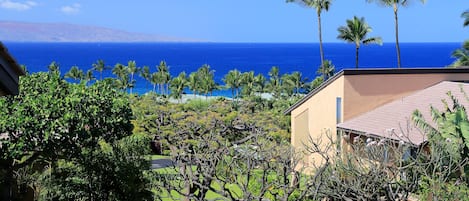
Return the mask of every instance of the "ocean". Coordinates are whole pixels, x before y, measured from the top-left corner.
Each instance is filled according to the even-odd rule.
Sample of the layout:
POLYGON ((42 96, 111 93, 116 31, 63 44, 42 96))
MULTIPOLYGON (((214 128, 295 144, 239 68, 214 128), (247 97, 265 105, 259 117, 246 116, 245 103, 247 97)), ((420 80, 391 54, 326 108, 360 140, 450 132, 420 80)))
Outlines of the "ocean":
MULTIPOLYGON (((113 66, 117 63, 127 64, 128 60, 135 60, 138 66, 148 65, 152 72, 156 71, 156 67, 162 59, 167 62, 171 75, 175 76, 184 70, 188 75, 204 64, 208 64, 215 72, 216 83, 223 84, 222 78, 230 69, 237 69, 243 72, 252 71, 266 75, 272 66, 278 66, 281 73, 290 73, 294 71, 298 71, 311 80, 317 76, 316 71, 320 63, 319 48, 319 43, 27 43, 5 42, 5 45, 18 63, 26 66, 29 72, 47 71, 47 66, 53 61, 59 63, 62 75, 75 65, 86 71, 99 59, 103 59, 107 65, 113 66)), ((434 68, 447 66, 455 60, 451 56, 451 52, 460 47, 462 43, 401 43, 401 58, 403 67, 430 67, 434 68)), ((395 43, 385 43, 381 46, 377 45, 361 46, 360 51, 360 68, 393 68, 397 67, 395 43)), ((325 58, 331 60, 337 71, 342 69, 355 67, 355 48, 354 44, 338 43, 324 43, 325 58)), ((134 91, 141 93, 152 90, 150 84, 146 84, 144 80, 137 76, 137 82, 134 91)), ((113 76, 110 70, 102 75, 108 77, 113 76)), ((217 92, 223 95, 228 95, 228 92, 217 92)))

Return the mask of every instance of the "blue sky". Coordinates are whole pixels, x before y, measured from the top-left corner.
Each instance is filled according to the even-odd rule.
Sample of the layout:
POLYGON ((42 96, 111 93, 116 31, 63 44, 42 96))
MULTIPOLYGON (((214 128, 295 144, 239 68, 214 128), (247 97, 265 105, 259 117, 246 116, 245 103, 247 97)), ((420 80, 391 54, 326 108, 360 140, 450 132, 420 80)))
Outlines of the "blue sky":
MULTIPOLYGON (((61 22, 76 24, 99 26, 129 31, 203 40, 217 42, 318 42, 316 12, 312 9, 308 9, 293 3, 285 3, 285 0, 133 0, 26 0, 0 0, 0 20, 7 20, 31 22, 46 22, 50 23, 61 22)), ((426 4, 422 4, 418 1, 414 0, 410 6, 400 9, 400 42, 461 42, 469 38, 469 28, 463 28, 460 14, 469 7, 469 0, 428 0, 426 4)), ((381 36, 385 42, 394 42, 394 21, 392 9, 361 0, 334 0, 329 12, 323 14, 323 38, 325 42, 341 42, 336 39, 338 27, 345 24, 345 20, 351 18, 355 15, 365 18, 374 31, 369 36, 381 36)))

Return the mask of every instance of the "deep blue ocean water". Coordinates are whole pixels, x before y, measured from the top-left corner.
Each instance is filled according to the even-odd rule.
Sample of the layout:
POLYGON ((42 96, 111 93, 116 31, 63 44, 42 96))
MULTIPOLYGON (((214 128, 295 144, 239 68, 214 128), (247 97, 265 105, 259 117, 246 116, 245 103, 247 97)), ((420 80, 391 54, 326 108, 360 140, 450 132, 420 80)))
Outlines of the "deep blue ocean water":
MULTIPOLYGON (((165 60, 169 66, 171 74, 175 76, 184 70, 188 75, 204 64, 209 64, 214 71, 216 83, 223 84, 221 80, 228 71, 235 68, 243 72, 253 70, 256 74, 262 72, 265 76, 272 66, 278 66, 281 73, 290 73, 294 71, 299 71, 311 81, 316 75, 316 70, 320 63, 318 43, 22 43, 6 42, 5 44, 18 63, 26 65, 29 72, 47 71, 47 66, 53 61, 59 62, 62 74, 69 70, 71 66, 75 65, 85 70, 90 69, 93 63, 102 58, 107 65, 113 66, 117 63, 127 64, 128 60, 135 60, 138 66, 148 65, 153 73, 161 60, 165 60)), ((401 43, 401 57, 403 67, 442 67, 451 64, 454 60, 451 56, 451 52, 460 47, 461 43, 401 43)), ((395 47, 395 43, 386 43, 381 46, 376 45, 362 46, 360 50, 360 68, 392 68, 397 67, 395 47)), ((355 68, 355 48, 354 44, 338 43, 324 43, 325 58, 331 60, 336 67, 337 71, 346 68, 355 68)), ((138 77, 135 91, 142 93, 151 90, 151 86, 146 87, 145 81, 138 77)), ((103 76, 113 76, 111 71, 107 71, 103 76)))

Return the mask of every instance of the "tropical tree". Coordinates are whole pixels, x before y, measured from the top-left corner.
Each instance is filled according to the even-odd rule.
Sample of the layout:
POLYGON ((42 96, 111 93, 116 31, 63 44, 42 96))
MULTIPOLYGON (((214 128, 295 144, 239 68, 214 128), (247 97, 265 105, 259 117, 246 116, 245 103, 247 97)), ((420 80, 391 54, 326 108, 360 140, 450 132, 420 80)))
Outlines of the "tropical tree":
POLYGON ((127 69, 130 75, 130 84, 131 82, 130 89, 130 94, 132 94, 132 90, 135 86, 134 74, 139 72, 140 70, 139 66, 138 68, 135 61, 133 60, 130 61, 128 61, 128 64, 126 69, 127 69))
POLYGON ((294 2, 300 4, 300 5, 315 9, 316 11, 318 22, 319 45, 320 47, 321 66, 324 65, 324 54, 322 42, 322 36, 321 17, 321 13, 324 11, 328 11, 331 4, 332 0, 287 0, 287 2, 294 2))
POLYGON ((96 71, 100 73, 100 80, 104 79, 103 78, 102 75, 103 71, 110 69, 110 67, 105 65, 105 64, 104 60, 100 59, 98 60, 94 63, 92 65, 92 70, 96 71))
POLYGON ((87 70, 87 72, 85 74, 83 79, 88 83, 91 82, 91 81, 96 79, 97 78, 93 75, 93 71, 91 70, 87 70))
POLYGON ((469 40, 465 41, 462 47, 462 48, 456 50, 452 52, 452 57, 457 59, 456 60, 456 61, 451 64, 452 67, 469 66, 469 40))
POLYGON ((351 21, 350 19, 346 21, 347 25, 346 26, 342 26, 338 28, 339 36, 338 34, 337 38, 345 41, 350 43, 354 43, 356 47, 356 68, 358 68, 359 62, 359 49, 361 44, 365 45, 372 44, 382 44, 382 39, 379 37, 374 37, 368 38, 366 35, 372 31, 371 27, 366 23, 364 18, 358 18, 357 16, 353 16, 355 17, 351 21))
POLYGON ((197 71, 198 78, 200 79, 200 86, 201 92, 205 94, 207 96, 212 93, 216 88, 217 90, 217 85, 214 80, 214 71, 209 68, 211 67, 207 64, 205 64, 201 66, 197 71))
POLYGON ((82 80, 84 78, 84 74, 82 70, 77 66, 72 66, 70 70, 64 75, 64 78, 67 78, 72 79, 76 81, 82 80))
POLYGON ((322 76, 322 80, 326 80, 330 77, 334 75, 335 71, 335 67, 330 60, 325 60, 324 63, 324 65, 320 66, 321 67, 317 70, 317 74, 321 75, 322 76))
MULTIPOLYGON (((457 59, 456 60, 456 61, 451 64, 452 67, 467 66, 469 66, 469 40, 468 40, 466 41, 465 41, 462 47, 462 48, 456 50, 452 52, 452 57, 457 59)), ((469 10, 466 11, 461 14, 461 17, 465 18, 464 21, 463 26, 469 26, 469 10)))
POLYGON ((266 78, 263 74, 259 74, 254 77, 254 84, 255 84, 254 88, 255 92, 262 93, 263 93, 266 87, 266 83, 267 79, 266 78))
POLYGON ((464 18, 464 22, 463 25, 464 27, 469 26, 469 10, 467 10, 461 14, 461 17, 464 18))
POLYGON ((132 83, 129 78, 129 71, 127 70, 127 66, 123 65, 124 64, 117 63, 112 70, 112 73, 117 76, 117 79, 115 83, 115 86, 120 89, 125 90, 130 87, 131 87, 132 83))
POLYGON ((165 61, 161 61, 159 65, 157 66, 158 80, 161 90, 162 96, 168 93, 164 91, 168 91, 169 83, 171 79, 170 73, 169 72, 169 68, 166 63, 165 61))
POLYGON ((280 95, 281 85, 281 81, 279 73, 279 67, 275 66, 273 66, 268 73, 269 77, 269 82, 267 88, 269 89, 273 96, 277 96, 280 95))
POLYGON ((226 87, 230 89, 231 89, 233 99, 237 99, 239 95, 239 90, 242 84, 242 76, 241 72, 236 69, 232 70, 231 70, 226 74, 222 80, 224 81, 226 87))
POLYGON ((242 92, 243 96, 247 96, 248 97, 252 96, 254 89, 255 84, 255 80, 254 71, 250 71, 248 72, 244 72, 242 75, 242 92))
MULTIPOLYGON (((375 2, 381 5, 388 7, 392 7, 394 12, 395 26, 395 34, 396 44, 397 60, 398 68, 401 68, 401 58, 400 54, 399 37, 398 32, 399 34, 398 17, 398 13, 399 7, 403 6, 404 7, 408 5, 411 1, 409 0, 367 0, 367 2, 375 2)), ((424 3, 427 1, 425 0, 419 0, 420 2, 424 3)))
POLYGON ((303 77, 301 73, 297 71, 296 71, 284 77, 283 78, 285 84, 286 82, 289 87, 286 87, 289 89, 293 89, 293 94, 297 95, 299 94, 301 89, 304 88, 307 81, 307 79, 303 77))
POLYGON ((55 61, 51 62, 48 66, 48 71, 51 73, 60 73, 59 66, 60 65, 56 62, 55 61))
POLYGON ((152 82, 153 88, 153 92, 156 93, 156 87, 159 83, 159 74, 156 72, 155 72, 151 74, 150 79, 151 84, 152 82))
POLYGON ((186 74, 185 72, 181 72, 177 77, 173 78, 170 82, 170 86, 171 96, 179 100, 180 103, 181 101, 182 95, 186 86, 187 86, 187 79, 186 74))
POLYGON ((145 89, 147 89, 148 85, 148 81, 149 83, 151 79, 151 75, 150 68, 149 66, 143 66, 140 72, 140 77, 142 77, 146 82, 145 87, 146 85, 145 89))
POLYGON ((194 96, 199 93, 200 89, 201 82, 199 78, 199 76, 197 72, 191 72, 188 79, 188 86, 191 91, 192 91, 194 96))

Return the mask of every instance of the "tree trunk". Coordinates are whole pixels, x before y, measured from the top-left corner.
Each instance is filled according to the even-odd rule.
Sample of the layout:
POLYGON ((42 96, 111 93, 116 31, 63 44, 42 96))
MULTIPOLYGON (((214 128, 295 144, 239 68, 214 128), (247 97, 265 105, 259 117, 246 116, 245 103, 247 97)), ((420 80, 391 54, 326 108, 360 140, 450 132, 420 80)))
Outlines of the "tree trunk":
MULTIPOLYGON (((319 10, 317 14, 318 18, 318 27, 319 41, 320 51, 321 67, 324 65, 324 55, 322 41, 322 37, 321 20, 321 13, 319 10)), ((324 77, 324 72, 323 74, 323 79, 324 77)))
POLYGON ((395 29, 396 45, 397 56, 398 68, 401 68, 401 64, 400 49, 399 43, 398 30, 398 7, 397 3, 394 3, 393 7, 394 11, 395 21, 395 29))
POLYGON ((360 46, 356 45, 356 63, 355 61, 356 65, 356 69, 358 69, 359 61, 359 47, 360 46))
POLYGON ((12 193, 13 183, 14 185, 13 170, 10 168, 8 168, 7 172, 6 172, 4 181, 3 182, 0 187, 0 200, 3 200, 8 201, 13 200, 12 193))

